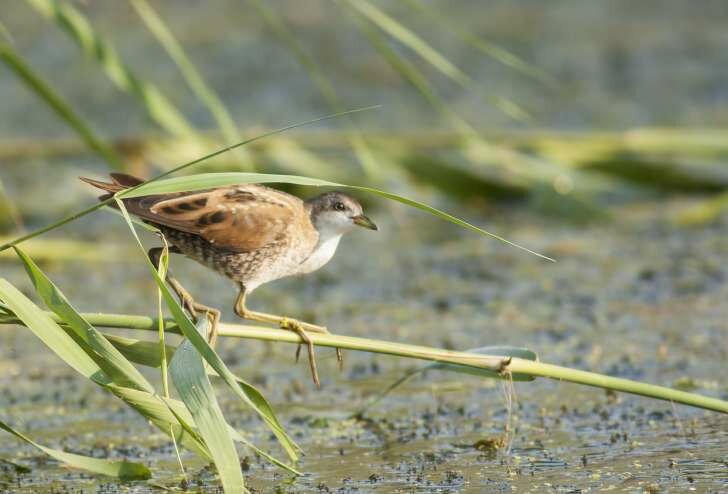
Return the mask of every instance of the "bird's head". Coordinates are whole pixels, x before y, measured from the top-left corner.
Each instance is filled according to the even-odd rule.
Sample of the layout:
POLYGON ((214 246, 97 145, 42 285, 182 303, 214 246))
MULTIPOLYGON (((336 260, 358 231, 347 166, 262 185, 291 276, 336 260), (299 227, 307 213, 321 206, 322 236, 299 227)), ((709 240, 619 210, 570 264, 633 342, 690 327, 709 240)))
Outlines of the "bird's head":
POLYGON ((359 226, 376 231, 377 227, 363 212, 362 206, 353 198, 341 192, 328 192, 315 197, 307 201, 309 208, 312 222, 322 236, 339 236, 349 231, 355 226, 359 226))

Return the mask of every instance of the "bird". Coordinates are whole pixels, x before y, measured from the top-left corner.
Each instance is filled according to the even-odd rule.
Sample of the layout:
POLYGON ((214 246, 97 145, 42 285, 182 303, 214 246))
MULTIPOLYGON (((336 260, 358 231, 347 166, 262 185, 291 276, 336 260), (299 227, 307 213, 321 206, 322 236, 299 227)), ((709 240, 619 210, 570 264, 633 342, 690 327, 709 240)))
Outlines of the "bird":
MULTIPOLYGON (((327 192, 306 200, 273 188, 256 184, 242 184, 197 191, 180 192, 121 199, 128 212, 158 229, 170 253, 183 254, 235 282, 239 289, 234 308, 235 314, 243 319, 272 324, 296 332, 307 347, 311 373, 315 385, 320 386, 313 346, 307 332, 329 333, 326 328, 287 317, 253 311, 246 307, 246 298, 261 285, 286 277, 311 273, 323 267, 333 258, 342 237, 358 226, 372 230, 378 229, 374 222, 364 214, 361 204, 351 196, 339 191, 327 192)), ((211 321, 209 340, 211 346, 215 345, 220 311, 197 301, 168 270, 166 281, 179 297, 182 305, 194 319, 200 311, 206 313, 211 321)), ((105 201, 118 192, 144 183, 142 179, 122 173, 110 173, 111 183, 79 176, 82 181, 106 192, 98 200, 105 201)), ((148 251, 149 259, 157 266, 164 247, 154 247, 148 251)), ((337 348, 337 359, 342 363, 341 352, 337 348)), ((300 344, 295 357, 300 353, 300 344)))

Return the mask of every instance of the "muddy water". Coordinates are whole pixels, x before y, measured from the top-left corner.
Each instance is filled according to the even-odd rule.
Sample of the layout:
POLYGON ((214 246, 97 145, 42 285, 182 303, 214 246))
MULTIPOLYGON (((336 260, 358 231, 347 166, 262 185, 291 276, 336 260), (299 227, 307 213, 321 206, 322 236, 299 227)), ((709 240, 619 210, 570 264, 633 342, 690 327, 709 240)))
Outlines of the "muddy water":
MULTIPOLYGON (((382 227, 380 232, 354 232, 328 268, 307 278, 281 281, 258 290, 250 302, 257 308, 317 320, 339 333, 459 349, 498 343, 531 347, 545 361, 727 398, 725 379, 728 281, 728 221, 688 230, 675 227, 669 220, 690 201, 672 201, 619 208, 613 220, 590 225, 567 225, 495 207, 468 211, 469 218, 559 259, 552 265, 404 208, 379 207, 371 213, 382 227)), ((237 340, 220 342, 222 355, 236 372, 260 386, 306 454, 298 467, 306 474, 297 480, 242 449, 248 483, 262 492, 350 492, 615 491, 670 490, 722 491, 728 489, 728 419, 723 415, 544 379, 515 385, 515 401, 510 411, 500 382, 434 371, 406 383, 356 421, 349 417, 371 397, 418 362, 346 351, 344 370, 339 373, 332 351, 319 350, 323 387, 318 391, 311 383, 305 362, 293 363, 293 347, 237 340), (497 447, 509 422, 511 439, 497 447)), ((152 466, 155 482, 170 487, 181 481, 170 443, 131 410, 72 373, 25 329, 13 327, 0 332, 0 407, 5 418, 43 443, 86 454, 129 458, 152 466)), ((155 304, 151 281, 134 255, 101 263, 46 264, 45 269, 80 309, 150 314, 155 304)), ((9 465, 0 465, 0 488, 15 492, 116 491, 146 492, 150 485, 111 483, 66 469, 8 436, 2 437, 0 456, 33 468, 30 473, 17 475, 9 465)), ((173 260, 175 270, 204 301, 226 308, 224 318, 232 321, 233 286, 182 258, 173 260)), ((132 245, 121 221, 106 213, 64 229, 68 235, 132 245)), ((221 386, 221 398, 227 418, 261 446, 281 455, 266 429, 221 386)), ((192 488, 212 489, 215 479, 199 460, 185 453, 192 488)), ((2 274, 26 290, 30 287, 19 267, 3 261, 2 274)))
MULTIPOLYGON (((693 229, 675 227, 671 221, 691 200, 674 198, 612 208, 610 221, 579 225, 507 208, 441 204, 488 228, 559 259, 553 265, 411 211, 381 205, 371 212, 382 231, 353 233, 328 268, 304 279, 282 281, 261 289, 250 299, 253 307, 323 323, 338 333, 459 349, 502 343, 532 348, 545 361, 727 398, 728 220, 693 229)), ((249 485, 260 492, 597 492, 728 491, 728 419, 715 413, 543 379, 515 385, 515 401, 509 407, 499 382, 434 372, 407 382, 357 421, 350 418, 369 398, 418 363, 395 358, 348 352, 341 373, 330 350, 319 350, 322 390, 311 385, 306 363, 293 364, 293 346, 221 340, 220 351, 235 372, 258 385, 307 454, 297 467, 306 474, 297 480, 241 449, 249 485), (511 435, 499 446, 508 425, 511 435)), ((581 130, 641 126, 725 126, 727 13, 721 1, 566 2, 490 2, 486 13, 480 1, 439 6, 458 22, 519 54, 555 76, 560 86, 554 91, 484 57, 420 17, 392 10, 483 86, 467 93, 438 86, 447 103, 480 128, 520 127, 482 99, 485 92, 513 98, 532 114, 536 126, 581 130)), ((153 468, 155 484, 171 489, 182 481, 170 442, 130 409, 76 376, 23 327, 0 328, 0 416, 44 444, 90 455, 137 460, 153 468)), ((282 42, 276 41, 238 0, 206 4, 154 3, 207 79, 221 95, 240 127, 280 125, 328 112, 322 99, 282 42)), ((438 128, 444 124, 415 91, 405 86, 326 2, 276 2, 282 16, 321 64, 348 106, 384 104, 383 112, 357 116, 365 128, 438 128)), ((104 136, 140 135, 157 130, 131 98, 114 90, 93 62, 83 61, 74 45, 21 2, 1 14, 17 50, 104 136)), ((103 262, 46 263, 42 266, 80 310, 153 314, 156 294, 124 226, 114 215, 100 214, 65 227, 54 235, 118 247, 119 253, 103 262)), ((104 173, 96 158, 79 157, 49 162, 41 158, 1 164, 0 177, 30 227, 40 226, 92 200, 75 176, 104 173)), ((159 84, 196 126, 214 128, 210 115, 187 91, 173 66, 126 4, 102 5, 79 3, 137 71, 159 84)), ((32 469, 19 476, 12 465, 0 461, 0 492, 147 492, 157 488, 147 483, 115 483, 67 469, 1 432, 0 457, 32 469)), ((1 138, 66 138, 73 133, 12 77, 0 78, 1 138)), ((233 286, 187 261, 175 258, 172 265, 187 286, 205 302, 225 308, 224 319, 232 320, 233 286)), ((262 448, 282 454, 261 423, 221 386, 220 396, 227 419, 262 448)), ((209 469, 192 455, 183 454, 191 490, 212 491, 217 485, 209 469)), ((0 273, 30 294, 30 286, 18 264, 2 260, 0 273)), ((410 194, 433 203, 439 200, 418 189, 410 194)))

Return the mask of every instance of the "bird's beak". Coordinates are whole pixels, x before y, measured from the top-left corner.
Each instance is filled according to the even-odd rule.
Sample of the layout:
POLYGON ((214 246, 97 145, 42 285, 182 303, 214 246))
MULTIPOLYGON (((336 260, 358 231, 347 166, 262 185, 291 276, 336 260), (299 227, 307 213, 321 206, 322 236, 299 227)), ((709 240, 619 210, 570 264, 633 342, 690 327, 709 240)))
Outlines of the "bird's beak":
POLYGON ((352 217, 353 222, 357 225, 372 230, 378 230, 378 228, 367 216, 363 215, 360 215, 352 217))

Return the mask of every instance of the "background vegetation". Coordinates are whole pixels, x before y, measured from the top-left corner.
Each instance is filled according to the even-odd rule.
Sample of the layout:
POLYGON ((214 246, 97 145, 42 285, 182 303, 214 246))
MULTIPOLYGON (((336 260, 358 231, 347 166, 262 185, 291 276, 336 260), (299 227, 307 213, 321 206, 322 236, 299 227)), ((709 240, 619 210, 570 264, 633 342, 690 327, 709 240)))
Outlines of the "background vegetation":
MULTIPOLYGON (((2 225, 6 241, 68 215, 89 199, 75 175, 120 170, 150 177, 272 128, 349 108, 381 104, 381 109, 341 117, 258 140, 182 172, 238 171, 292 174, 385 189, 417 198, 483 223, 494 215, 504 215, 498 234, 524 220, 516 240, 553 257, 581 256, 605 246, 596 231, 628 231, 646 220, 672 233, 645 237, 676 267, 634 267, 620 249, 604 249, 616 267, 600 266, 601 272, 640 273, 637 278, 655 282, 648 297, 672 304, 680 295, 681 275, 667 277, 668 299, 661 299, 661 274, 691 262, 701 300, 677 301, 707 307, 725 291, 725 218, 727 199, 724 74, 719 68, 725 55, 720 6, 708 4, 701 13, 686 13, 679 3, 634 10, 565 2, 549 7, 518 3, 484 9, 480 2, 462 2, 455 9, 440 3, 410 0, 390 4, 360 0, 309 3, 305 9, 293 2, 219 2, 217 8, 138 0, 125 4, 83 4, 62 0, 29 0, 2 14, 4 41, 0 41, 0 58, 4 63, 0 97, 7 103, 1 123, 2 225), (594 232, 585 245, 563 243, 569 229, 594 232), (695 245, 684 261, 662 242, 695 245)), ((109 303, 134 314, 154 314, 124 283, 113 283, 97 264, 141 259, 131 243, 114 241, 111 217, 88 218, 79 235, 54 232, 22 245, 25 266, 36 289, 56 318, 44 313, 14 287, 24 285, 12 270, 2 295, 6 323, 21 320, 68 364, 139 411, 179 445, 215 462, 226 492, 242 485, 233 440, 254 444, 228 428, 205 372, 201 355, 239 397, 263 417, 292 463, 299 458, 298 449, 261 394, 226 368, 160 285, 175 318, 174 326, 188 338, 167 359, 181 402, 171 399, 165 374, 159 393, 130 362, 160 365, 157 346, 114 335, 103 337, 65 300, 32 260, 69 263, 56 269, 89 312, 109 303), (108 296, 86 296, 95 285, 108 296)), ((442 242, 462 233, 413 233, 409 212, 379 204, 376 211, 432 271, 449 258, 463 264, 443 280, 415 270, 436 311, 460 305, 484 284, 467 276, 485 261, 482 243, 442 242)), ((559 362, 580 367, 601 347, 594 332, 614 329, 615 323, 589 318, 553 326, 582 333, 568 353, 557 352, 559 338, 545 346, 559 362)), ((414 297, 399 295, 406 313, 396 314, 371 302, 369 310, 353 305, 334 318, 343 334, 358 311, 364 314, 362 331, 378 323, 403 327, 413 323, 414 297)), ((46 453, 62 462, 122 478, 148 478, 149 470, 138 462, 98 463, 44 447, 46 453)), ((476 451, 512 448, 513 389, 506 389, 506 418, 496 422, 507 434, 473 443, 476 451)), ((722 336, 721 314, 712 312, 693 321, 703 349, 722 336)), ((723 396, 723 383, 696 384, 695 369, 674 363, 683 375, 663 383, 723 396)), ((645 368, 668 352, 681 330, 668 324, 658 341, 649 340, 653 353, 637 355, 645 368)), ((534 316, 559 312, 553 299, 512 298, 534 316)), ((522 349, 490 347, 490 355, 523 355, 526 374, 568 378, 570 374, 538 373, 522 349)), ((433 346, 482 347, 482 337, 467 331, 457 341, 427 339, 433 346)), ((265 302, 290 310, 305 306, 274 291, 265 302)), ((521 276, 541 276, 533 261, 491 246, 499 256, 515 256, 528 266, 521 276)), ((93 324, 151 329, 154 322, 106 321, 93 324)), ((406 265, 395 253, 375 255, 371 263, 406 265)), ((580 265, 560 267, 563 281, 594 260, 585 257, 580 265)), ((532 332, 514 340, 492 342, 534 347, 532 332)), ((394 339, 416 342, 425 333, 399 331, 394 339)), ((721 411, 725 401, 695 398, 697 404, 721 411)), ((454 315, 450 324, 476 324, 467 312, 454 315)), ((700 357, 694 345, 676 344, 676 349, 700 357)), ((20 429, 2 421, 1 426, 27 442, 20 429)), ((191 482, 216 482, 202 470, 191 482)), ((307 436, 319 418, 303 419, 307 436)), ((350 422, 341 421, 342 435, 353 435, 350 422)), ((709 353, 712 364, 721 369, 721 354, 709 353)), ((706 424, 708 441, 722 428, 706 424)), ((274 461, 293 474, 301 466, 274 461)), ((691 396, 671 393, 672 400, 690 402, 691 396)), ((392 234, 376 248, 391 250, 392 234)), ((597 287, 584 287, 585 292, 604 297, 597 287)), ((175 472, 175 468, 156 465, 156 472, 175 472)), ((440 329, 435 334, 459 336, 459 332, 440 329)), ((303 296, 331 297, 330 290, 303 296)), ((223 403, 228 419, 238 412, 223 403)), ((454 461, 454 473, 470 468, 454 461)), ((356 300, 360 289, 343 292, 356 300)), ((630 378, 644 378, 641 366, 630 378)), ((2 409, 14 402, 7 394, 2 409)), ((290 489, 306 489, 305 480, 290 489)), ((502 362, 487 367, 498 372, 502 362)))

